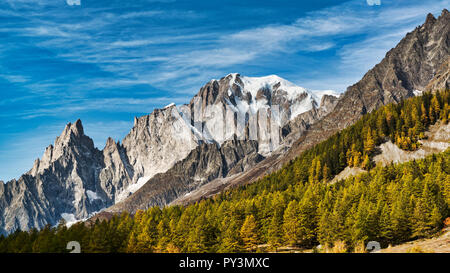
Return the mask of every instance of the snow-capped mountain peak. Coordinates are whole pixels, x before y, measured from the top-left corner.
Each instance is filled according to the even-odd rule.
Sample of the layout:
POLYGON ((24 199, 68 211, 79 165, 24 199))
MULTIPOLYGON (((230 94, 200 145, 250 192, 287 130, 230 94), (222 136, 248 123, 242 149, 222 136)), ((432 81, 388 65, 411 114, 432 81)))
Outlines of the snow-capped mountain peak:
POLYGON ((271 91, 274 91, 278 89, 286 92, 288 100, 293 100, 304 93, 308 93, 308 90, 302 87, 296 85, 291 82, 284 79, 276 75, 268 75, 270 76, 256 77, 250 77, 244 76, 240 77, 240 78, 244 85, 244 91, 250 92, 254 98, 256 96, 258 91, 262 89, 267 89, 271 91))
POLYGON ((224 80, 228 80, 227 101, 229 105, 233 106, 241 112, 249 112, 256 114, 259 110, 269 108, 277 105, 286 114, 287 118, 283 124, 293 119, 299 115, 315 108, 319 108, 322 99, 324 95, 338 96, 336 92, 331 90, 317 91, 308 90, 276 75, 271 75, 260 77, 254 77, 242 76, 237 73, 232 73, 216 82, 220 86, 224 80))

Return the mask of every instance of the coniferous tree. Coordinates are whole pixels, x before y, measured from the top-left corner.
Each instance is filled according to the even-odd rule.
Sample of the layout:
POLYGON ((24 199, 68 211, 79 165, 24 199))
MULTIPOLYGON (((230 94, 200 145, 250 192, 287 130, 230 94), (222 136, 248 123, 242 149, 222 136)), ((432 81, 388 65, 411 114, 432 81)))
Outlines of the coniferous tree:
POLYGON ((282 218, 282 216, 277 213, 275 213, 272 217, 269 225, 268 232, 268 242, 271 247, 277 251, 277 250, 281 245, 282 247, 283 239, 283 232, 282 227, 281 229, 283 223, 282 218))
POLYGON ((301 239, 300 236, 300 231, 301 227, 298 213, 299 213, 298 201, 292 200, 288 205, 284 213, 283 226, 283 228, 285 236, 285 240, 288 244, 293 245, 297 245, 301 239))
POLYGON ((221 244, 219 250, 219 252, 238 252, 242 250, 242 243, 240 235, 240 231, 239 226, 235 218, 228 219, 226 218, 222 224, 223 228, 221 233, 222 235, 221 244))
POLYGON ((245 248, 251 251, 256 247, 259 241, 258 228, 255 218, 253 215, 248 215, 245 220, 240 231, 240 235, 243 242, 245 248))

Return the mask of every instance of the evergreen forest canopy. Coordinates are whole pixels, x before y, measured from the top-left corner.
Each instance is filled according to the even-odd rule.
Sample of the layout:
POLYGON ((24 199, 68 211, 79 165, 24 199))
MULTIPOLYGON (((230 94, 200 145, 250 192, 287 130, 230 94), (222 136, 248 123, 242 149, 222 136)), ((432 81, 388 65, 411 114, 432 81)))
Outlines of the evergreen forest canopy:
POLYGON ((282 247, 312 248, 320 244, 325 248, 341 245, 344 251, 357 251, 369 241, 378 241, 384 247, 419 238, 432 236, 442 228, 444 219, 450 216, 450 150, 415 161, 385 166, 375 166, 373 156, 377 154, 377 146, 389 140, 394 141, 402 150, 417 150, 427 128, 438 121, 447 124, 449 119, 450 90, 409 98, 398 104, 390 104, 362 117, 358 122, 305 152, 279 170, 254 183, 227 191, 212 198, 187 206, 154 207, 144 211, 139 211, 133 216, 126 213, 118 215, 107 221, 98 221, 90 226, 80 222, 67 228, 63 221, 56 227, 48 226, 41 230, 17 231, 6 237, 0 236, 0 252, 67 252, 66 247, 68 241, 80 241, 82 252, 220 252, 275 251, 282 247), (365 168, 368 172, 333 184, 327 183, 347 166, 365 168))

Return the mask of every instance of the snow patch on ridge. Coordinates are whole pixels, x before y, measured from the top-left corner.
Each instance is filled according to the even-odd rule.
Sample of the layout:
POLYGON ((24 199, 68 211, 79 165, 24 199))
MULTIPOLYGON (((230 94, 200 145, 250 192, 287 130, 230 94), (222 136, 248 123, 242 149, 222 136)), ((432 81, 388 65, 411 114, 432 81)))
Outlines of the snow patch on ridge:
POLYGON ((74 214, 68 213, 62 213, 61 216, 65 221, 66 222, 66 226, 69 227, 79 221, 80 220, 77 220, 74 214))
POLYGON ((290 119, 292 120, 297 116, 308 111, 312 110, 313 107, 316 102, 315 101, 313 97, 314 96, 308 95, 308 97, 298 102, 295 102, 291 107, 291 115, 290 119))
MULTIPOLYGON (((101 209, 101 210, 90 213, 87 217, 81 219, 77 219, 74 214, 70 213, 63 213, 60 215, 62 219, 64 219, 66 223, 66 227, 70 228, 69 227, 79 222, 84 222, 86 221, 93 216, 100 212, 104 210, 105 209, 101 209)), ((55 226, 57 226, 56 224, 55 226)))
POLYGON ((269 102, 265 99, 255 99, 259 90, 266 89, 272 93, 275 85, 279 85, 278 89, 286 92, 286 99, 291 102, 290 111, 290 120, 301 114, 311 110, 311 109, 320 105, 323 95, 329 95, 337 97, 341 95, 333 90, 311 90, 298 86, 291 82, 276 75, 272 75, 261 77, 254 77, 240 76, 242 83, 242 85, 236 81, 237 73, 232 73, 227 76, 231 76, 230 85, 228 91, 228 95, 231 96, 233 92, 232 89, 233 84, 239 85, 243 93, 249 93, 252 99, 249 103, 240 99, 239 97, 235 97, 236 106, 232 105, 231 102, 227 101, 228 104, 233 107, 233 110, 242 113, 256 114, 259 110, 270 108, 269 102), (307 93, 306 97, 299 101, 296 100, 307 93))
POLYGON ((333 90, 311 90, 312 93, 315 98, 316 101, 319 105, 324 95, 334 96, 335 97, 339 98, 341 94, 333 90))
MULTIPOLYGON (((279 116, 279 120, 272 120, 280 126, 284 126, 289 120, 292 120, 301 114, 309 111, 315 108, 319 108, 323 96, 328 95, 338 97, 341 95, 333 90, 308 90, 280 77, 276 75, 272 75, 260 77, 254 77, 242 76, 237 73, 231 73, 224 77, 228 79, 228 85, 227 96, 224 97, 227 109, 217 109, 218 105, 206 105, 206 109, 194 109, 195 115, 199 116, 199 111, 203 111, 200 114, 204 128, 196 128, 191 125, 191 115, 186 105, 174 108, 170 108, 176 104, 170 104, 164 107, 165 111, 170 109, 177 112, 172 114, 176 121, 179 116, 183 118, 184 124, 176 122, 173 124, 174 130, 178 139, 188 139, 193 138, 195 142, 201 140, 209 143, 216 142, 220 144, 232 135, 222 123, 231 124, 232 118, 228 117, 226 113, 216 113, 216 110, 226 111, 230 109, 240 117, 249 114, 251 119, 258 119, 258 115, 266 113, 279 116), (271 101, 275 97, 287 102, 289 105, 289 109, 285 109, 283 105, 273 105, 271 101), (272 94, 272 99, 269 99, 264 96, 258 96, 259 90, 266 90, 272 94), (235 94, 235 85, 240 87, 242 94, 235 94), (233 96, 233 100, 229 99, 233 96)), ((213 79, 209 82, 217 81, 213 79)))
POLYGON ((102 200, 98 195, 98 194, 90 190, 87 190, 86 193, 90 202, 93 202, 95 200, 102 200))
POLYGON ((175 106, 175 103, 171 103, 167 105, 163 108, 165 109, 175 106))
POLYGON ((423 93, 423 91, 418 90, 414 90, 413 92, 414 96, 421 96, 423 93))
POLYGON ((244 76, 240 77, 244 85, 244 91, 251 93, 253 99, 255 98, 259 89, 265 88, 271 90, 273 86, 279 83, 280 85, 279 89, 281 89, 287 92, 287 100, 295 100, 298 96, 308 92, 307 89, 298 86, 276 75, 270 75, 263 77, 248 77, 244 76))
POLYGON ((135 192, 141 188, 152 176, 145 176, 139 178, 136 183, 130 185, 120 193, 117 196, 115 201, 117 201, 114 203, 117 203, 127 198, 127 197, 135 192))

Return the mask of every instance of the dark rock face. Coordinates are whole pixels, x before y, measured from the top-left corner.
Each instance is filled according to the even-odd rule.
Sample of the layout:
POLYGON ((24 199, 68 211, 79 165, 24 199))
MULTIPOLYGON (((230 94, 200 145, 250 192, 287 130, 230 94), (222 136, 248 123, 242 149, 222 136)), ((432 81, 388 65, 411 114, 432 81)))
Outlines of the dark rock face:
POLYGON ((108 138, 106 145, 102 152, 103 152, 103 163, 102 168, 98 175, 98 179, 100 183, 101 188, 105 190, 108 200, 112 201, 109 203, 115 203, 116 196, 126 187, 132 183, 132 179, 134 175, 134 167, 129 163, 129 159, 126 153, 126 149, 121 145, 115 142, 112 138, 108 138))
POLYGON ((178 162, 168 171, 164 173, 155 175, 147 183, 131 196, 111 207, 105 210, 106 213, 115 213, 126 211, 133 213, 140 209, 146 209, 152 206, 164 206, 168 204, 179 197, 183 196, 205 184, 217 178, 222 178, 232 174, 241 172, 250 168, 255 164, 265 159, 257 153, 259 144, 255 141, 244 141, 235 139, 225 142, 219 147, 215 144, 201 144, 197 147, 184 159, 178 162))
POLYGON ((314 108, 306 112, 299 115, 288 123, 282 128, 283 141, 284 149, 287 149, 297 140, 314 124, 319 121, 325 116, 333 111, 338 101, 337 97, 329 95, 324 95, 321 100, 320 108, 314 108))
POLYGON ((426 87, 426 91, 434 92, 438 90, 449 90, 450 88, 450 55, 447 59, 447 61, 443 63, 439 69, 434 77, 426 87))
POLYGON ((319 116, 323 117, 324 116, 329 113, 331 113, 334 109, 338 101, 338 98, 334 96, 328 95, 324 95, 322 98, 320 105, 319 112, 319 116))

